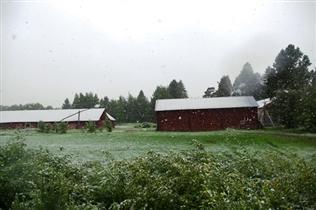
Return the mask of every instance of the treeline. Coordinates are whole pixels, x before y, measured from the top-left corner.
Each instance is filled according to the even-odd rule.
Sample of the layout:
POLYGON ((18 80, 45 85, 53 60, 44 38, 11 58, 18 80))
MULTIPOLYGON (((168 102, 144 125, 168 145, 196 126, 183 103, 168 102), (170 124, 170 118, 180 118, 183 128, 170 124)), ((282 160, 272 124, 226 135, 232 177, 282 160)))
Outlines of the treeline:
POLYGON ((117 99, 110 99, 106 96, 100 99, 97 94, 91 93, 76 93, 72 103, 66 98, 62 106, 63 109, 78 108, 87 108, 100 107, 104 108, 115 117, 118 122, 149 122, 154 121, 154 111, 155 103, 157 99, 179 98, 187 98, 188 94, 182 81, 172 80, 168 86, 157 86, 151 98, 149 100, 141 89, 136 97, 130 94, 129 94, 127 98, 121 96, 117 99))
POLYGON ((43 105, 39 103, 27 103, 29 104, 21 105, 23 104, 16 105, 6 106, 0 105, 0 110, 3 111, 20 110, 44 110, 53 109, 53 107, 51 106, 46 106, 46 107, 43 105))

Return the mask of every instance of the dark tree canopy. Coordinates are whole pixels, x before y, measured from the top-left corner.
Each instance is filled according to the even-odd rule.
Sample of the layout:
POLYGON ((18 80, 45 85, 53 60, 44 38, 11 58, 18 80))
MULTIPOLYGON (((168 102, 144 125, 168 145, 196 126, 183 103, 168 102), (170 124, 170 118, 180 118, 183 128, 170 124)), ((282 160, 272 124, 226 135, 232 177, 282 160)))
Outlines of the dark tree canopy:
POLYGON ((186 98, 188 97, 187 92, 184 86, 184 85, 181 80, 178 83, 176 80, 172 80, 169 85, 168 87, 168 91, 170 98, 186 98))
POLYGON ((137 117, 136 121, 142 122, 149 121, 150 119, 149 115, 150 109, 150 103, 146 96, 145 96, 143 91, 141 90, 138 95, 136 99, 136 108, 138 116, 137 117))
POLYGON ((110 106, 110 101, 108 97, 106 95, 104 98, 100 99, 100 107, 105 108, 105 110, 109 110, 110 106))
POLYGON ((118 100, 116 100, 112 99, 109 103, 109 112, 115 117, 118 122, 127 122, 128 119, 127 114, 127 103, 126 99, 122 96, 120 96, 118 100))
POLYGON ((272 66, 267 67, 264 80, 266 92, 268 96, 273 97, 272 112, 277 122, 278 123, 288 128, 296 128, 300 127, 312 131, 316 132, 316 92, 314 84, 315 82, 315 72, 308 69, 311 64, 308 57, 301 52, 299 48, 289 44, 286 49, 282 49, 276 58, 272 66))
POLYGON ((127 118, 127 122, 136 122, 139 114, 138 112, 137 105, 137 99, 133 96, 130 94, 129 94, 127 99, 126 110, 127 118))
POLYGON ((178 83, 179 95, 180 98, 188 98, 188 95, 184 85, 181 79, 178 83))
POLYGON ((168 93, 168 88, 163 86, 157 86, 151 98, 150 105, 149 117, 150 121, 154 121, 155 115, 155 110, 154 112, 156 100, 161 99, 166 99, 170 98, 169 91, 168 93))
POLYGON ((215 93, 216 97, 231 96, 232 92, 232 86, 231 81, 229 77, 229 76, 225 75, 227 76, 223 76, 218 84, 218 89, 215 93))
POLYGON ((62 106, 62 109, 71 109, 72 108, 72 104, 71 106, 70 102, 68 98, 66 98, 62 106))
POLYGON ((250 63, 246 62, 248 63, 245 63, 240 73, 236 78, 233 85, 233 95, 238 96, 253 96, 256 98, 262 98, 260 97, 262 86, 261 77, 259 73, 255 73, 250 63))
POLYGON ((156 101, 158 99, 166 99, 170 98, 169 91, 168 93, 168 88, 163 86, 157 86, 154 92, 152 97, 152 101, 156 101))
POLYGON ((265 82, 267 94, 271 97, 276 96, 276 91, 281 90, 291 90, 300 89, 306 86, 310 83, 312 78, 312 74, 308 68, 311 64, 311 63, 307 55, 305 55, 301 52, 300 48, 293 46, 295 45, 289 44, 286 49, 282 49, 276 58, 272 66, 267 68, 265 82))
POLYGON ((92 108, 97 107, 95 106, 99 104, 99 99, 97 95, 98 94, 92 94, 94 93, 90 92, 88 93, 82 94, 84 93, 75 94, 74 99, 72 104, 72 108, 92 108))

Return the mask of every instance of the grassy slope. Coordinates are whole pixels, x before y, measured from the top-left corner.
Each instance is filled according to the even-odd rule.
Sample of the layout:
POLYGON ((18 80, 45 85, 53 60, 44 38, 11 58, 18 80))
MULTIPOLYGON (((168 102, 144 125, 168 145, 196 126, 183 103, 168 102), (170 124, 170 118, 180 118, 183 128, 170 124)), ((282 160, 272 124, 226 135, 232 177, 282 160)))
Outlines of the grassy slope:
MULTIPOLYGON (((104 159, 111 154, 116 159, 128 158, 137 156, 145 153, 151 150, 159 152, 176 151, 186 150, 192 148, 192 140, 195 139, 204 144, 208 151, 219 152, 225 151, 232 152, 242 149, 255 151, 260 150, 275 150, 285 154, 289 152, 298 154, 298 155, 312 160, 316 162, 316 138, 313 136, 288 135, 275 133, 269 133, 257 131, 242 131, 230 130, 214 132, 197 132, 193 133, 185 132, 157 132, 150 130, 134 129, 131 125, 118 127, 112 134, 105 131, 93 134, 85 133, 80 131, 72 130, 65 134, 43 134, 32 131, 22 131, 26 138, 26 143, 31 147, 35 148, 41 146, 50 150, 58 154, 72 154, 75 160, 100 160, 104 159)), ((14 131, 0 131, 0 144, 3 144, 15 136, 14 131)))

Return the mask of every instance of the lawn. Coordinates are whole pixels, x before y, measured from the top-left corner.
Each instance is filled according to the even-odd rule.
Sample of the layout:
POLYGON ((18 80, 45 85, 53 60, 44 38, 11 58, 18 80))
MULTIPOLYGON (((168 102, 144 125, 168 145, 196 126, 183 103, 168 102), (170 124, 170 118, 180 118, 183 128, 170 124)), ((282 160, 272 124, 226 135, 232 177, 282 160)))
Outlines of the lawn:
POLYGON ((192 148, 192 140, 196 140, 203 144, 207 151, 216 152, 233 152, 244 149, 248 151, 269 150, 273 150, 282 153, 294 153, 307 159, 316 160, 316 138, 312 136, 293 134, 285 134, 280 132, 254 131, 245 131, 229 129, 224 131, 208 132, 158 132, 151 129, 137 129, 133 127, 133 123, 119 126, 111 133, 104 131, 103 132, 89 133, 79 130, 70 130, 65 134, 57 134, 53 133, 47 134, 43 133, 39 133, 35 130, 22 130, 18 132, 13 130, 4 130, 0 131, 0 144, 4 144, 9 141, 11 141, 18 135, 23 136, 28 146, 32 148, 37 148, 41 147, 49 150, 58 155, 71 154, 74 160, 104 160, 110 157, 117 159, 122 159, 135 157, 146 153, 150 151, 162 152, 187 150, 192 148))

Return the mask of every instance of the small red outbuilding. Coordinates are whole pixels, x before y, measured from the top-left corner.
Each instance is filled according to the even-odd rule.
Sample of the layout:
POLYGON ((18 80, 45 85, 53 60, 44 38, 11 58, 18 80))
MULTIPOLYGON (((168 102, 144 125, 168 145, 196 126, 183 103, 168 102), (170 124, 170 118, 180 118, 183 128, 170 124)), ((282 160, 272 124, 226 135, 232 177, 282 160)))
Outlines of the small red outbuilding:
POLYGON ((219 130, 228 128, 247 129, 255 129, 259 127, 258 114, 258 109, 257 111, 258 104, 252 96, 241 96, 239 97, 225 97, 203 98, 170 99, 161 99, 156 101, 155 112, 156 112, 157 128, 158 131, 206 131, 219 130))

